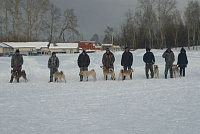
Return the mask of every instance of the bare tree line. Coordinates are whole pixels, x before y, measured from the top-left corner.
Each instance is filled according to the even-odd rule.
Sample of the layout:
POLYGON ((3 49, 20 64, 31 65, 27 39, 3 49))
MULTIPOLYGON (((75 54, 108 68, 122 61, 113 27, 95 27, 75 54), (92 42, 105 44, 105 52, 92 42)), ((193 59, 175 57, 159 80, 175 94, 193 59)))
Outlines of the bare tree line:
POLYGON ((109 35, 114 32, 114 44, 119 44, 122 46, 128 46, 133 49, 149 47, 152 48, 160 48, 162 49, 166 47, 180 47, 187 46, 188 48, 192 46, 194 48, 200 44, 200 4, 198 0, 189 1, 187 6, 183 13, 178 10, 176 6, 177 4, 176 0, 138 0, 137 8, 133 11, 129 10, 125 13, 125 18, 119 30, 116 30, 110 27, 106 28, 103 43, 111 43, 111 39, 107 38, 111 36, 109 35))
POLYGON ((0 0, 1 3, 0 8, 0 41, 14 41, 18 42, 27 41, 25 42, 34 41, 38 41, 61 42, 69 42, 76 39, 81 39, 82 35, 78 33, 77 26, 78 28, 77 22, 77 18, 74 13, 73 9, 67 9, 62 13, 60 8, 56 7, 54 3, 49 0, 0 0))

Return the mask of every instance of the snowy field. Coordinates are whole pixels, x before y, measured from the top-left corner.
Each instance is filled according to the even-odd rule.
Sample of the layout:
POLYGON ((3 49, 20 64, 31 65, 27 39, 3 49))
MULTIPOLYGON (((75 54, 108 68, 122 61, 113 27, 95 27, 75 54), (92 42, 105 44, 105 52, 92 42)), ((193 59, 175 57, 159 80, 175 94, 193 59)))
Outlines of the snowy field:
MULTIPOLYGON (((13 83, 9 83, 10 77, 10 65, 11 57, 0 57, 0 130, 0 134, 199 134, 200 132, 200 55, 200 51, 191 50, 187 50, 189 64, 186 70, 186 78, 164 79, 164 60, 161 56, 165 50, 153 50, 156 60, 160 70, 160 79, 145 79, 144 66, 142 59, 145 50, 138 50, 133 52, 134 57, 133 72, 133 80, 117 81, 104 81, 103 76, 102 69, 100 68, 103 52, 98 52, 89 54, 91 61, 89 69, 95 69, 97 74, 97 81, 93 82, 91 77, 88 82, 79 82, 79 69, 77 65, 78 54, 57 55, 60 60, 60 71, 64 71, 68 83, 48 83, 49 79, 49 71, 47 67, 48 56, 28 57, 24 57, 24 63, 23 67, 26 71, 29 82, 25 84, 22 78, 19 84, 13 83)), ((115 72, 118 80, 118 75, 121 68, 120 63, 122 52, 113 52, 116 58, 115 67, 115 72)), ((175 50, 176 62, 180 49, 175 50)))

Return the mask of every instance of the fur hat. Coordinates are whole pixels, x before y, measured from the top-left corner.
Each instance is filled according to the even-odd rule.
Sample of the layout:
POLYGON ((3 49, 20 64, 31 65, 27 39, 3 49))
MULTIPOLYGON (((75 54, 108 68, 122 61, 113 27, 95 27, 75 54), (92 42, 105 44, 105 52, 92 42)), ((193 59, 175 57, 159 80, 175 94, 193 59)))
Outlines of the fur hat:
POLYGON ((16 53, 19 53, 20 52, 18 48, 16 51, 16 53))

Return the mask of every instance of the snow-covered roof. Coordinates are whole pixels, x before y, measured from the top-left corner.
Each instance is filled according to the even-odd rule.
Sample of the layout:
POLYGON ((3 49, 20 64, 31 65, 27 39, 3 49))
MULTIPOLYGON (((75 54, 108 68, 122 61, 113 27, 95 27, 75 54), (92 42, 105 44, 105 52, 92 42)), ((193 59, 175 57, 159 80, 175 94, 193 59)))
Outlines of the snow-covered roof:
MULTIPOLYGON (((30 48, 34 48, 38 49, 48 47, 46 46, 50 43, 48 42, 3 42, 6 44, 14 48, 24 48, 24 47, 28 48, 32 47, 30 48)), ((50 49, 54 49, 67 48, 78 48, 78 43, 56 43, 56 45, 55 47, 53 43, 50 44, 50 49)))
POLYGON ((102 46, 112 46, 112 44, 102 44, 102 46))
POLYGON ((0 46, 4 48, 8 48, 11 47, 3 43, 0 43, 0 46))
POLYGON ((62 48, 60 49, 65 48, 78 48, 79 44, 78 46, 78 43, 56 43, 56 45, 52 44, 50 45, 50 49, 59 49, 62 48))
POLYGON ((39 49, 42 47, 47 47, 48 43, 49 42, 3 42, 6 44, 14 48, 21 48, 26 47, 31 48, 29 47, 39 49))

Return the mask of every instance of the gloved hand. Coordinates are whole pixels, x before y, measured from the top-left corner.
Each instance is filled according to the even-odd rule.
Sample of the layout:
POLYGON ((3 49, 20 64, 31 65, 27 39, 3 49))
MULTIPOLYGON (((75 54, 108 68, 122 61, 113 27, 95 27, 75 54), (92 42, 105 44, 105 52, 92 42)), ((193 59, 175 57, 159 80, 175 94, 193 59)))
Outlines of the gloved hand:
POLYGON ((21 65, 19 63, 17 66, 18 71, 21 67, 21 65))

